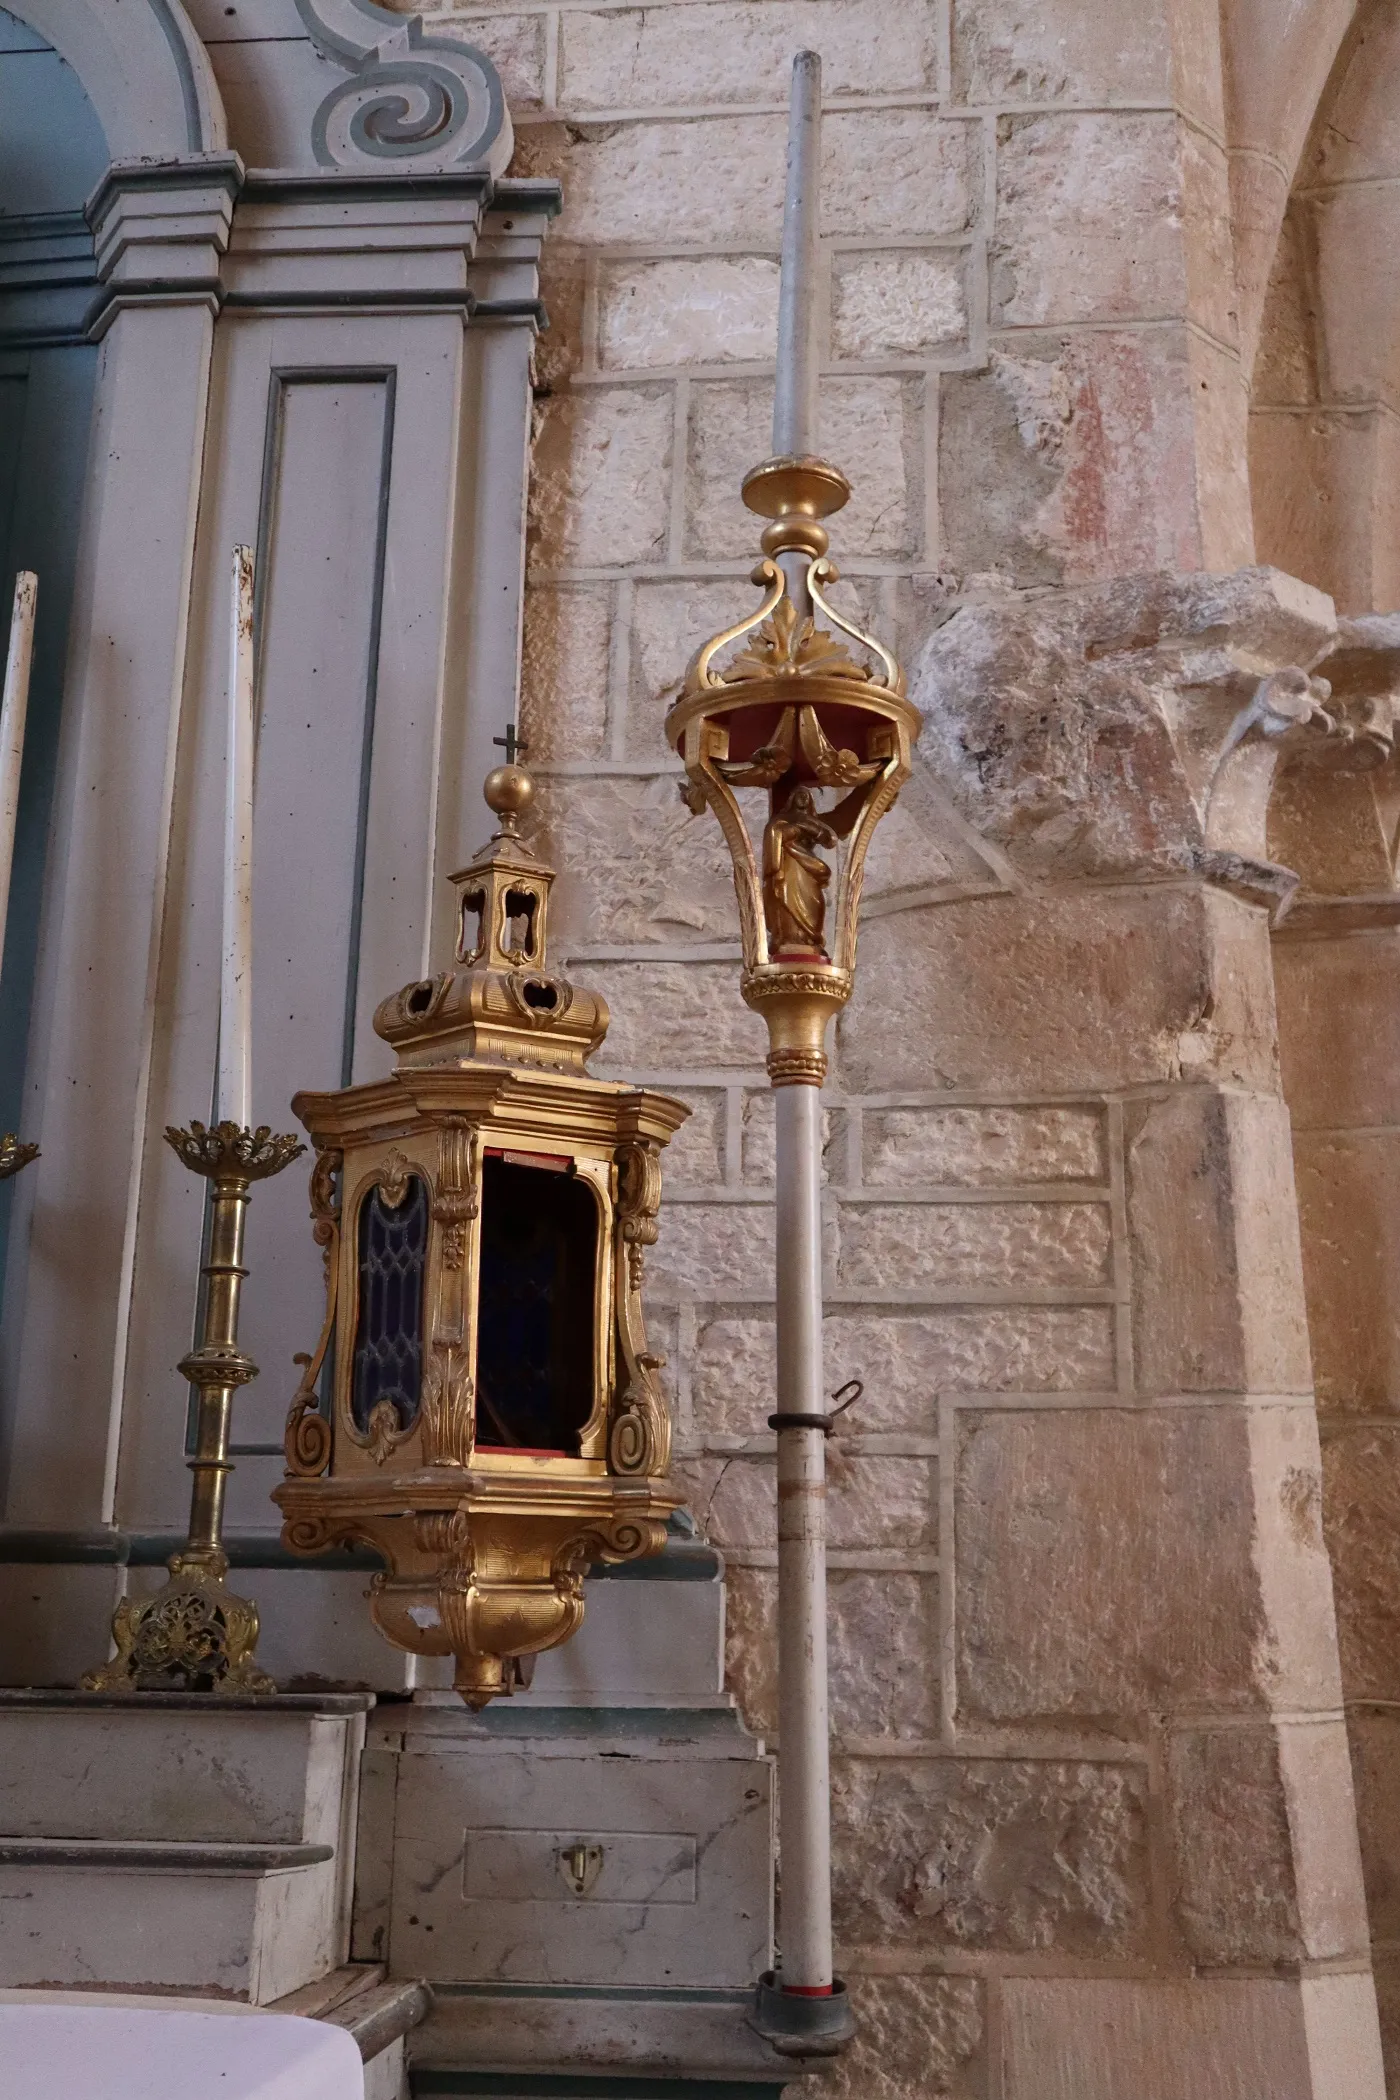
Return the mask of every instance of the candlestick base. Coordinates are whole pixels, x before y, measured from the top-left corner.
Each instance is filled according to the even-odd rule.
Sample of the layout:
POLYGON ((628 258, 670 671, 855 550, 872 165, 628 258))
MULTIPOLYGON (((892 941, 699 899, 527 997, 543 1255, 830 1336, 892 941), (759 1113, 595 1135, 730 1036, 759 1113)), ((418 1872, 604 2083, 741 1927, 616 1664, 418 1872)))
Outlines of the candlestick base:
POLYGON ((14 1133, 0 1134, 0 1181, 13 1177, 40 1154, 37 1144, 22 1143, 14 1133))
POLYGON ((276 1684, 253 1660, 260 1625, 256 1604, 226 1589, 227 1556, 217 1551, 176 1553, 169 1562, 169 1580, 149 1600, 124 1599, 118 1606, 111 1625, 117 1653, 108 1664, 83 1676, 80 1688, 94 1692, 178 1690, 232 1696, 275 1694, 276 1684))
POLYGON ((197 1398, 190 1519, 186 1542, 168 1563, 169 1580, 148 1600, 123 1599, 112 1618, 115 1657, 82 1679, 82 1688, 96 1693, 178 1690, 227 1696, 272 1695, 276 1684, 253 1660, 260 1627, 256 1604, 226 1589, 228 1560, 221 1543, 232 1402, 236 1391, 257 1375, 257 1365, 237 1346, 245 1216, 252 1184, 279 1172, 306 1149, 298 1138, 224 1121, 208 1128, 199 1122, 165 1131, 167 1140, 187 1167, 212 1181, 209 1242, 203 1266, 205 1305, 199 1341, 178 1365, 197 1398))

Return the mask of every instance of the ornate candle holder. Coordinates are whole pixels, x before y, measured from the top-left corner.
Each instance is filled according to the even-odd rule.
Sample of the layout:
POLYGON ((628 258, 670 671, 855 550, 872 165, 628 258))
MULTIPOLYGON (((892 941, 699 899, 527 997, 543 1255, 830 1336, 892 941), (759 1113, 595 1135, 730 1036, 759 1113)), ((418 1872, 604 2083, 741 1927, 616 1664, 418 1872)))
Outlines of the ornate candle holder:
POLYGON ((17 1174, 39 1154, 39 1147, 35 1144, 21 1142, 14 1133, 0 1134, 0 1181, 11 1178, 17 1174))
POLYGON ((186 1166, 212 1182, 209 1248, 202 1270, 205 1292, 199 1343, 177 1367, 195 1389, 197 1404, 195 1452, 189 1463, 193 1476, 187 1540, 169 1562, 169 1580, 148 1600, 123 1599, 112 1618, 115 1658, 82 1679, 83 1689, 93 1691, 180 1689, 227 1695, 269 1694, 277 1687, 254 1661, 259 1622, 256 1605, 225 1588, 228 1560, 221 1541, 232 1403, 235 1390, 257 1376, 258 1367, 237 1345, 246 1214, 252 1184, 278 1173, 306 1149, 294 1135, 273 1135, 267 1125, 254 1130, 226 1121, 209 1128, 196 1121, 188 1129, 168 1128, 164 1135, 186 1166))

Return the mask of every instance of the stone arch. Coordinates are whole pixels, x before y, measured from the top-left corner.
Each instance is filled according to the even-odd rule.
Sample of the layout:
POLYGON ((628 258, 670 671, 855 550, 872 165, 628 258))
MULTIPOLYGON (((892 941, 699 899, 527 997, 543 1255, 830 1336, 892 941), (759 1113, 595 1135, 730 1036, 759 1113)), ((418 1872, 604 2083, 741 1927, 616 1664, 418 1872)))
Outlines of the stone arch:
POLYGON ((1272 265, 1255 360, 1250 456, 1258 554, 1328 591, 1344 615, 1386 611, 1400 604, 1400 284, 1394 266, 1400 220, 1400 17, 1387 0, 1362 0, 1340 45, 1298 161, 1272 265))
POLYGON ((174 159, 227 149, 227 133, 222 102, 207 52, 179 0, 129 0, 120 9, 98 0, 9 0, 8 11, 35 31, 64 58, 82 83, 102 126, 113 159, 174 159))

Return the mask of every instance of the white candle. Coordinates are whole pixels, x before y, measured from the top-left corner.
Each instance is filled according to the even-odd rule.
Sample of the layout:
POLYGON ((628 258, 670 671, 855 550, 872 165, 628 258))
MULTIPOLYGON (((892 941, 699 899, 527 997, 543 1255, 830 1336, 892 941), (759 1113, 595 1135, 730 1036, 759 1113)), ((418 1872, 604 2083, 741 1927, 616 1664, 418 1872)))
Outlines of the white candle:
POLYGON ((37 577, 28 571, 17 574, 0 715, 0 958, 3 954, 10 891, 33 646, 37 577))
POLYGON ((227 768, 219 1038, 218 1117, 242 1127, 251 1126, 252 942, 252 855, 254 746, 253 675, 253 554, 248 547, 234 549, 228 702, 227 768))

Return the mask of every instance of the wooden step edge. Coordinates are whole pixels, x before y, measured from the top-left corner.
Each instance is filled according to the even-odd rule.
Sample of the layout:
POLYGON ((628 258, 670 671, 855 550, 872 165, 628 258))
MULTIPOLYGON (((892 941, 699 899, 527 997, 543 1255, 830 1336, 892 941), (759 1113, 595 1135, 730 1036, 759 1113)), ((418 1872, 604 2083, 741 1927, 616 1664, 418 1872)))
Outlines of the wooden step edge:
POLYGON ((432 2005, 432 1993, 426 1982, 400 1979, 360 1992, 322 2016, 325 2022, 343 2027, 354 2038, 364 2062, 371 2061, 425 2019, 432 2005))

